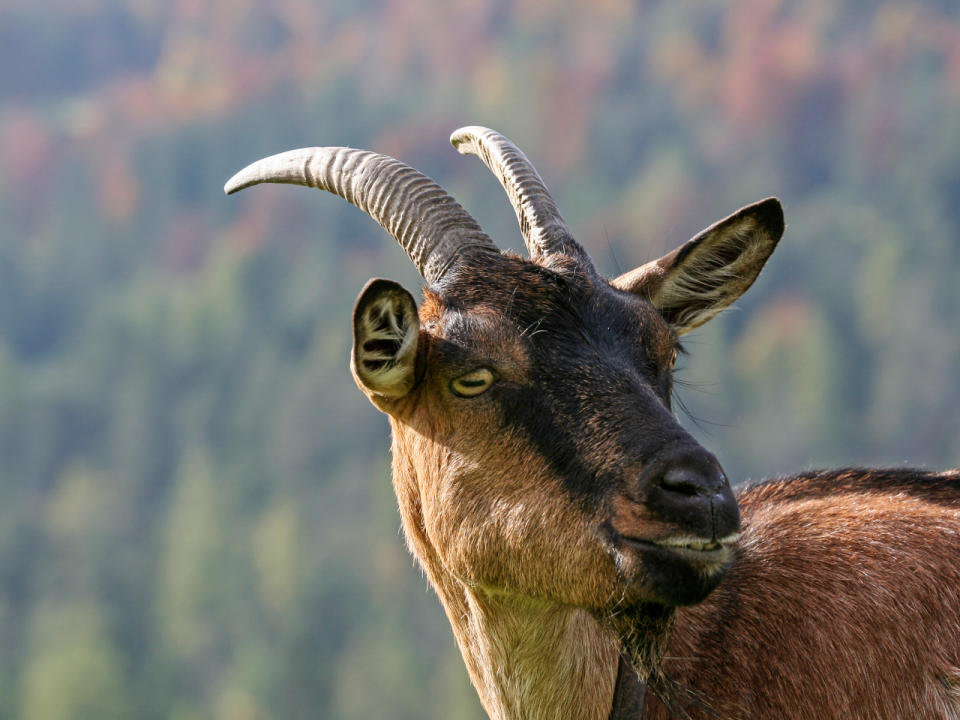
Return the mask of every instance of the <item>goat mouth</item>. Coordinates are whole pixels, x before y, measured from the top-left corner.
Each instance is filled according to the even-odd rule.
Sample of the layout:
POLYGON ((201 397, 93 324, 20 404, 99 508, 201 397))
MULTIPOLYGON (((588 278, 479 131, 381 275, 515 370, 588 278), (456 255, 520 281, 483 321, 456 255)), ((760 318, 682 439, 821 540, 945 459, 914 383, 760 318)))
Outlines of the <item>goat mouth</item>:
POLYGON ((656 539, 646 538, 638 538, 620 535, 619 540, 626 546, 648 553, 652 553, 661 557, 665 555, 694 565, 702 572, 709 574, 721 571, 726 568, 732 558, 732 550, 739 537, 739 533, 733 533, 718 539, 690 536, 676 536, 656 539))
POLYGON ((632 602, 652 602, 668 606, 692 605, 703 601, 719 584, 734 560, 734 546, 737 536, 733 534, 717 539, 694 535, 676 535, 664 538, 634 537, 613 532, 611 549, 621 578, 626 584, 626 597, 632 602))
POLYGON ((695 552, 712 552, 729 548, 735 544, 740 537, 740 533, 732 533, 720 539, 712 539, 684 536, 673 537, 649 541, 655 545, 669 549, 676 549, 695 552))

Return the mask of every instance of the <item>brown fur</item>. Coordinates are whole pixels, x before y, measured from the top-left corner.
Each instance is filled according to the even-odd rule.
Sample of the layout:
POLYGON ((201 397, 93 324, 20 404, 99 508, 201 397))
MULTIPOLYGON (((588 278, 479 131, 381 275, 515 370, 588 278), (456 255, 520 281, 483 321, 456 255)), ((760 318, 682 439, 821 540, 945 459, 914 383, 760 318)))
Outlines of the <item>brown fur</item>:
MULTIPOLYGON (((690 708, 691 718, 891 719, 960 717, 960 696, 957 685, 960 651, 960 472, 934 474, 925 472, 848 470, 816 473, 760 485, 739 494, 744 531, 738 555, 720 587, 701 605, 678 610, 675 627, 662 668, 674 687, 703 699, 712 712, 690 708)), ((651 700, 645 717, 654 720, 671 717, 657 700, 651 700)))
MULTIPOLYGON (((453 501, 467 518, 473 513, 507 526, 504 535, 517 546, 494 550, 488 557, 502 556, 503 568, 490 568, 490 577, 472 578, 470 559, 450 549, 475 547, 470 538, 455 538, 456 530, 471 530, 477 526, 462 516, 445 517, 442 508, 452 490, 416 481, 423 477, 444 477, 449 471, 450 454, 429 438, 433 434, 444 435, 446 428, 434 426, 424 417, 419 430, 393 422, 393 452, 394 482, 407 541, 437 592, 452 627, 472 681, 489 716, 495 720, 564 718, 572 707, 581 708, 583 720, 604 720, 609 713, 617 667, 618 647, 615 640, 604 632, 583 609, 510 591, 521 583, 512 577, 510 555, 531 550, 523 529, 511 527, 509 519, 494 517, 495 509, 479 497, 469 498, 462 491, 453 501)), ((524 558, 550 572, 549 557, 539 564, 533 557, 524 558)), ((549 585, 544 578, 532 578, 533 584, 549 585)), ((485 545, 482 527, 475 543, 485 545)), ((509 496, 494 502, 508 507, 509 496)), ((513 489, 516 493, 530 492, 527 486, 513 489)))

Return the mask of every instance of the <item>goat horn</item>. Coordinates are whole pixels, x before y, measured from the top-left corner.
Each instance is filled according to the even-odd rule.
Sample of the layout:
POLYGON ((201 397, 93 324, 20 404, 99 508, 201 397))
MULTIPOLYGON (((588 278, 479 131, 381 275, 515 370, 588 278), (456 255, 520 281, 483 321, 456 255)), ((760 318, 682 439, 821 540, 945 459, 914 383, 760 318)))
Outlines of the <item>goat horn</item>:
POLYGON ((434 181, 411 167, 389 156, 343 147, 317 147, 289 151, 256 161, 233 176, 223 188, 228 195, 261 182, 285 183, 317 188, 336 194, 367 213, 399 242, 428 283, 436 284, 455 263, 459 255, 472 249, 493 252, 500 252, 472 216, 434 181))
POLYGON ((477 126, 468 126, 455 131, 450 138, 452 145, 462 154, 471 154, 479 157, 494 174, 502 185, 516 213, 525 242, 532 259, 539 261, 549 254, 559 253, 575 257, 586 263, 590 262, 586 252, 573 238, 544 182, 532 164, 518 147, 502 134, 488 128, 477 126))

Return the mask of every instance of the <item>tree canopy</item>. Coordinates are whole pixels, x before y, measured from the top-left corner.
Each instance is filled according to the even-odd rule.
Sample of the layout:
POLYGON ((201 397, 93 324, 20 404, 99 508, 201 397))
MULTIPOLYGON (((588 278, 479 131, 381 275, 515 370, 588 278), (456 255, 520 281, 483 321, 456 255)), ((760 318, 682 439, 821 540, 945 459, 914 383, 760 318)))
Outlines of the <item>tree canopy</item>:
POLYGON ((679 393, 690 426, 737 483, 829 464, 957 466, 960 455, 960 5, 945 1, 860 3, 823 0, 544 1, 238 0, 229 4, 106 0, 0 1, 0 719, 45 720, 76 718, 446 718, 474 720, 482 716, 439 606, 404 549, 390 483, 387 424, 354 387, 347 368, 352 300, 368 276, 389 275, 413 289, 420 281, 402 253, 374 223, 346 203, 313 191, 271 187, 224 199, 222 182, 251 160, 293 147, 347 144, 393 155, 433 176, 471 210, 501 247, 523 247, 512 212, 492 176, 448 146, 449 132, 465 124, 486 124, 509 135, 538 166, 575 234, 609 275, 656 257, 742 205, 775 194, 784 201, 789 230, 767 269, 736 309, 691 335, 679 393))

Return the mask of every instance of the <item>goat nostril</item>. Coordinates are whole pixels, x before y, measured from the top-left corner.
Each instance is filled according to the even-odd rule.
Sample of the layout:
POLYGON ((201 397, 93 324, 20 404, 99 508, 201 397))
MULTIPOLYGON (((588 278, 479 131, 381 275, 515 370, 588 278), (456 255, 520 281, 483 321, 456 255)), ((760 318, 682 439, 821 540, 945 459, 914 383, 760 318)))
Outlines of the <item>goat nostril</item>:
POLYGON ((676 493, 689 496, 706 495, 712 495, 720 491, 725 479, 722 473, 718 471, 704 473, 689 467, 675 466, 668 469, 662 477, 661 484, 664 488, 676 493))

